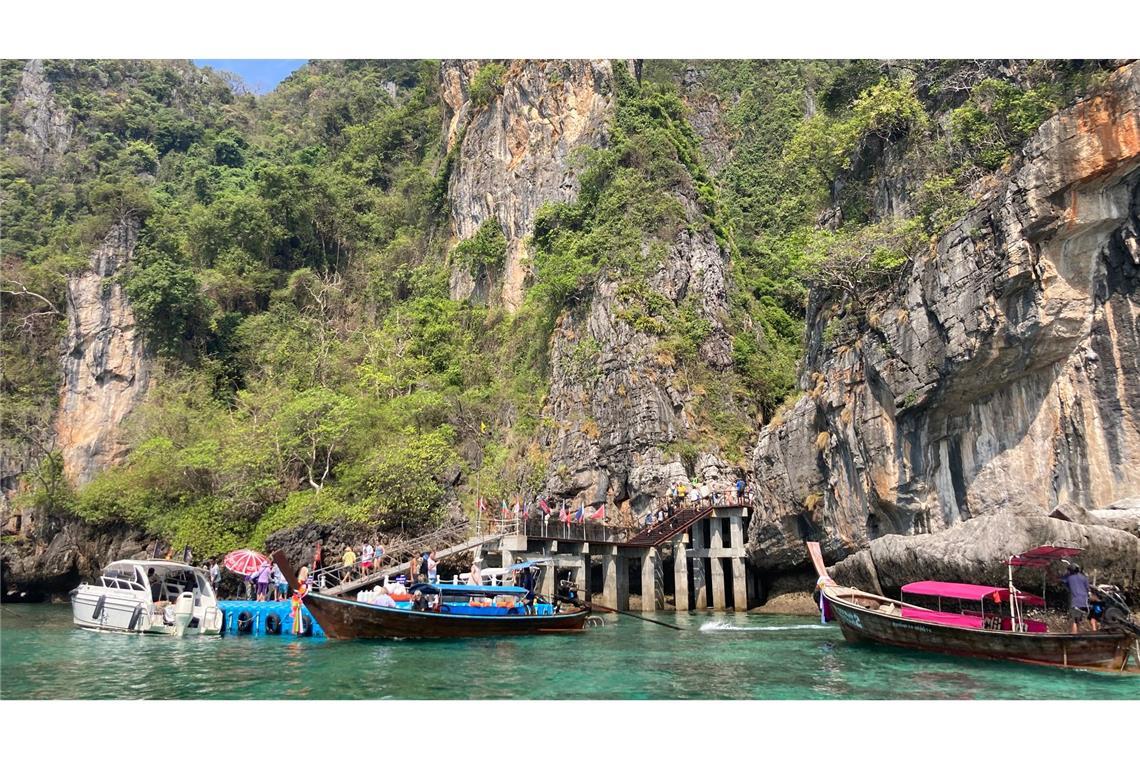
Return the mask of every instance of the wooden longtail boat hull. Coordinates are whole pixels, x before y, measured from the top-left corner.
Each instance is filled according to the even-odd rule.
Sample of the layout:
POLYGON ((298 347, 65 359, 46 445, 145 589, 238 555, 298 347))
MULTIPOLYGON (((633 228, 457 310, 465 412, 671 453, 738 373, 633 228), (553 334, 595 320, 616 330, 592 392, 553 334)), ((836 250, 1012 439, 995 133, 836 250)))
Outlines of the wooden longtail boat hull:
POLYGON ((435 612, 424 612, 379 606, 347 599, 310 592, 304 599, 304 603, 329 638, 344 639, 367 638, 451 638, 489 636, 504 636, 575 631, 583 629, 589 609, 576 609, 572 612, 549 615, 517 615, 485 616, 459 615, 435 612))
POLYGON ((871 642, 937 653, 1055 666, 1079 667, 1123 671, 1136 638, 1133 634, 1117 631, 1103 631, 1095 633, 1030 633, 964 628, 903 617, 863 606, 852 600, 858 598, 868 599, 872 596, 840 587, 826 586, 822 590, 846 640, 852 642, 871 642))

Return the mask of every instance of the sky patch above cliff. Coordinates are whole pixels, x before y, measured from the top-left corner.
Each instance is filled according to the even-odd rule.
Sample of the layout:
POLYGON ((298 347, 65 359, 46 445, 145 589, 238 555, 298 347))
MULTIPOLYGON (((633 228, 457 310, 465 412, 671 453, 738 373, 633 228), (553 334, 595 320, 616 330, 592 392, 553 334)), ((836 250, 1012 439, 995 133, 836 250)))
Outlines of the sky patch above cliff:
POLYGON ((306 63, 308 59, 192 59, 197 66, 209 66, 217 70, 230 72, 239 76, 244 83, 257 95, 262 95, 271 91, 292 72, 306 63))

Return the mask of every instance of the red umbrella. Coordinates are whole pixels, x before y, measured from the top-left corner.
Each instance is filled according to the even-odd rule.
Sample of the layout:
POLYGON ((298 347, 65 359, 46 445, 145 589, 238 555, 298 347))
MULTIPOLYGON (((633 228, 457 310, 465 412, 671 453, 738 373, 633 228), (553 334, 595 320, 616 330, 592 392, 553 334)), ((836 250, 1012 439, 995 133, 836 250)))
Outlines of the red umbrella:
POLYGON ((249 549, 240 549, 228 553, 223 560, 223 565, 226 569, 243 576, 249 576, 258 572, 262 566, 269 563, 269 559, 264 555, 249 549))

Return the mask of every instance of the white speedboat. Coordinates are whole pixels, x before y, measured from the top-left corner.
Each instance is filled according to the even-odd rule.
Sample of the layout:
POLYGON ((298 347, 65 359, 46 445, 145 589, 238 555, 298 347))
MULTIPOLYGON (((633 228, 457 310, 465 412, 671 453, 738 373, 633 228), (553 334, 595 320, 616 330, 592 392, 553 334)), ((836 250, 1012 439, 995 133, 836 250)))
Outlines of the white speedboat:
POLYGON ((165 560, 122 560, 109 564, 96 582, 82 584, 70 593, 74 623, 82 628, 137 633, 154 633, 180 636, 191 635, 221 634, 224 616, 218 606, 214 591, 205 573, 189 565, 165 560))

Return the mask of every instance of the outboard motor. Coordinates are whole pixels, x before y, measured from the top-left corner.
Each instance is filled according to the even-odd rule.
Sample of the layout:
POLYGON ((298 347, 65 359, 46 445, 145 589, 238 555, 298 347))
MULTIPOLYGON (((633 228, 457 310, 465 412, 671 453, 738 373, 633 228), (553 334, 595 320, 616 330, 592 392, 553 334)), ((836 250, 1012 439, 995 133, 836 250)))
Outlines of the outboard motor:
POLYGON ((174 613, 175 635, 182 636, 190 625, 193 618, 194 602, 194 594, 188 591, 182 593, 178 596, 174 606, 174 613))
POLYGON ((1132 617, 1132 613, 1118 587, 1110 584, 1102 584, 1094 587, 1094 591, 1099 601, 1090 603, 1101 608, 1099 616, 1102 625, 1106 628, 1118 628, 1126 630, 1140 636, 1140 625, 1132 617))

